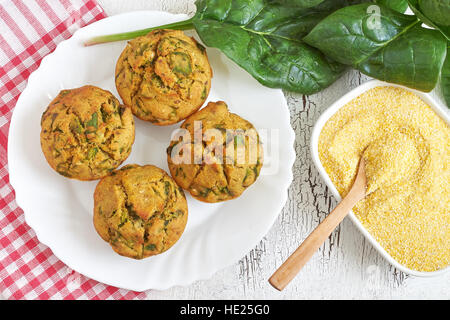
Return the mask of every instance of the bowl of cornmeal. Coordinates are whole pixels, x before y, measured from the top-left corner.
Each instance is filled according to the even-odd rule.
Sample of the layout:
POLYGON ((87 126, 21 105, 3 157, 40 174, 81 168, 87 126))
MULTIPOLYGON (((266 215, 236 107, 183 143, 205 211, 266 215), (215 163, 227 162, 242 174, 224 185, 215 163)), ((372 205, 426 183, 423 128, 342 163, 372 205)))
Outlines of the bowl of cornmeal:
POLYGON ((339 200, 346 195, 352 185, 356 175, 360 160, 363 156, 366 164, 367 194, 353 209, 349 217, 368 240, 380 253, 386 259, 399 270, 415 276, 436 276, 449 270, 450 258, 450 126, 450 117, 447 109, 428 94, 400 86, 372 80, 356 88, 331 105, 318 120, 314 128, 311 140, 312 157, 319 172, 334 195, 339 200))

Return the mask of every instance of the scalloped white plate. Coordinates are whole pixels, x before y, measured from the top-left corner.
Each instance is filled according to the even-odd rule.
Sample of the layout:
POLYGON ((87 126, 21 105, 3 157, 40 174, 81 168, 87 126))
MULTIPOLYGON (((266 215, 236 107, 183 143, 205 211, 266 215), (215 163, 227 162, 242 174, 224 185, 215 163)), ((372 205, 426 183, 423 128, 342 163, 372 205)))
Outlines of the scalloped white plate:
MULTIPOLYGON (((119 256, 97 234, 92 224, 93 192, 97 182, 82 182, 65 179, 50 168, 41 151, 39 138, 41 115, 49 103, 61 89, 91 84, 111 91, 118 97, 114 82, 114 69, 116 61, 125 45, 124 41, 83 48, 83 41, 93 36, 134 30, 183 20, 188 16, 150 11, 140 11, 110 17, 78 30, 70 39, 59 44, 53 53, 44 58, 39 68, 30 76, 27 87, 20 97, 13 114, 9 133, 8 156, 11 183, 16 191, 16 200, 25 212, 26 221, 35 231, 40 241, 50 247, 55 255, 71 268, 91 278, 107 284, 137 291, 152 289, 165 289, 177 285, 186 285, 196 280, 208 278, 220 269, 236 262, 257 244, 268 231, 283 207, 287 197, 287 190, 292 180, 292 168, 295 158, 293 145, 295 136, 290 124, 289 113, 282 91, 264 87, 217 50, 208 47, 207 51, 214 73, 211 92, 207 101, 225 100, 232 111, 251 121, 261 133, 272 128, 271 134, 261 136, 265 149, 265 164, 257 181, 239 199, 217 204, 200 203, 188 195, 189 215, 187 227, 180 240, 169 250, 163 254, 138 261, 119 256)), ((172 131, 180 125, 158 127, 136 119, 136 138, 131 155, 125 163, 154 164, 168 171, 165 150, 169 143, 172 131)))

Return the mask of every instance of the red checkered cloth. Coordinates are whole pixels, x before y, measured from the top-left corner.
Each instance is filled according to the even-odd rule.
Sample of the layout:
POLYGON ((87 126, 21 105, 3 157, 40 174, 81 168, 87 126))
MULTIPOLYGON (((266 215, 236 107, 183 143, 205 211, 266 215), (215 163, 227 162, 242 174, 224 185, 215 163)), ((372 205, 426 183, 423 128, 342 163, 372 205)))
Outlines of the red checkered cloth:
POLYGON ((112 287, 87 278, 69 268, 55 257, 50 249, 39 242, 34 232, 25 222, 23 212, 16 204, 14 191, 10 185, 7 161, 7 141, 9 125, 14 107, 20 94, 24 90, 29 75, 38 68, 42 58, 53 51, 58 43, 70 37, 78 28, 105 17, 105 13, 95 0, 0 0, 0 296, 9 299, 122 299, 145 298, 145 294, 112 287))

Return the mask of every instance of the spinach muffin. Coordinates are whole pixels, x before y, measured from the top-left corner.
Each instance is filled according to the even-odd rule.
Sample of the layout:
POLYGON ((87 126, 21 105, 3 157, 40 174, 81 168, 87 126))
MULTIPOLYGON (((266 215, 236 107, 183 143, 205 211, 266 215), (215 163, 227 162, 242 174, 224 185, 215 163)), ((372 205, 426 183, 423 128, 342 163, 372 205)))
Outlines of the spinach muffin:
POLYGON ((199 200, 212 203, 233 199, 240 196, 244 190, 255 182, 260 172, 263 162, 263 151, 259 136, 253 125, 239 116, 229 112, 227 105, 223 101, 210 102, 206 107, 187 118, 181 126, 181 130, 175 136, 167 149, 168 163, 171 175, 180 186, 191 193, 193 197, 199 200))
POLYGON ((136 259, 140 259, 159 254, 167 250, 177 242, 184 230, 187 220, 188 213, 187 202, 183 191, 167 173, 160 168, 150 165, 141 166, 137 165, 127 165, 101 180, 96 187, 94 195, 94 215, 93 219, 95 228, 102 239, 110 244, 114 251, 120 255, 136 259))
POLYGON ((117 89, 125 105, 130 106, 134 115, 143 120, 149 121, 156 125, 169 125, 181 121, 200 108, 208 96, 211 84, 212 71, 209 64, 205 48, 198 43, 195 39, 187 36, 182 31, 172 30, 158 30, 129 41, 126 47, 117 61, 115 73, 117 89))
POLYGON ((41 117, 41 132, 40 137, 41 147, 47 161, 52 168, 63 176, 80 180, 94 180, 104 177, 121 164, 130 155, 135 133, 134 120, 131 110, 127 107, 121 105, 117 99, 109 92, 94 86, 87 85, 79 88, 68 90, 62 90, 50 104, 41 117))

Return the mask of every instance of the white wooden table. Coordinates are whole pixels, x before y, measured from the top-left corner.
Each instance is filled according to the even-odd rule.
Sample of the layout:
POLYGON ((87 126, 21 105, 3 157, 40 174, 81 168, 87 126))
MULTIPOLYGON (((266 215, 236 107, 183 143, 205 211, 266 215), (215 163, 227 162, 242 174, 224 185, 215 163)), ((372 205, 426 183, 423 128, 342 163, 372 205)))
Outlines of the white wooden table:
MULTIPOLYGON (((233 265, 218 272, 210 279, 196 282, 187 287, 175 287, 165 291, 157 291, 151 290, 147 292, 148 299, 339 299, 450 299, 450 272, 440 278, 424 279, 411 277, 397 270, 387 263, 364 238, 349 220, 345 220, 326 242, 293 282, 281 293, 272 288, 267 281, 271 274, 318 224, 335 205, 335 200, 319 176, 310 158, 309 145, 311 130, 319 115, 335 100, 369 78, 355 71, 349 71, 339 80, 326 90, 311 96, 306 96, 285 92, 291 115, 291 123, 296 133, 296 141, 295 146, 297 158, 293 168, 294 180, 289 190, 288 201, 270 231, 252 251, 233 265)), ((137 10, 156 10, 193 15, 195 11, 194 0, 98 0, 108 15, 137 10)))

